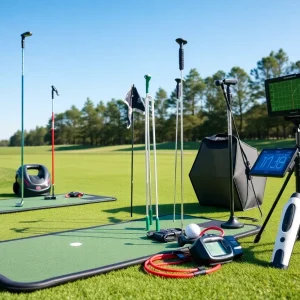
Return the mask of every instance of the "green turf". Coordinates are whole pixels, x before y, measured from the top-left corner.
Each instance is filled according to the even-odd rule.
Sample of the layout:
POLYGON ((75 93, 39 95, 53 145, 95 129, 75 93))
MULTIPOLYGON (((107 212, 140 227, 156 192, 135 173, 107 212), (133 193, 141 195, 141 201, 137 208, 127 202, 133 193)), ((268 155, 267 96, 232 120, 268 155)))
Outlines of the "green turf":
POLYGON ((41 209, 46 209, 50 208, 70 206, 77 205, 90 204, 100 202, 113 201, 117 200, 114 197, 84 194, 82 197, 71 197, 67 198, 64 194, 56 195, 56 199, 44 199, 44 196, 32 197, 28 197, 23 199, 23 206, 16 206, 21 203, 21 198, 12 198, 4 200, 0 200, 0 214, 5 213, 12 213, 26 211, 41 209))
MULTIPOLYGON (((253 244, 253 237, 247 237, 240 240, 244 253, 242 262, 234 262, 223 266, 221 270, 214 274, 186 280, 168 280, 144 274, 139 266, 135 266, 52 288, 27 294, 11 294, 5 291, 0 291, 0 299, 151 299, 224 299, 297 299, 300 293, 299 281, 300 243, 296 241, 288 270, 278 270, 269 267, 281 213, 283 206, 295 189, 295 180, 293 175, 258 244, 253 244)), ((14 239, 48 233, 140 218, 145 215, 145 184, 144 155, 143 151, 136 151, 134 155, 134 209, 133 218, 130 217, 130 151, 117 151, 128 146, 56 151, 56 193, 63 193, 67 191, 78 190, 94 194, 115 196, 117 201, 47 210, 39 210, 15 214, 0 214, 1 228, 1 240, 14 239)), ((227 209, 200 206, 187 176, 197 154, 197 149, 184 151, 184 213, 210 218, 225 219, 230 215, 227 209)), ((162 215, 173 211, 174 169, 174 151, 170 150, 158 151, 159 210, 162 215)), ((12 186, 16 169, 20 166, 20 148, 0 148, 0 178, 5 171, 8 176, 3 176, 0 182, 0 198, 13 197, 12 186)), ((51 147, 25 147, 25 163, 41 163, 51 169, 51 147)), ((262 210, 264 215, 258 224, 262 224, 284 180, 268 178, 262 210)), ((236 212, 237 216, 260 217, 257 209, 244 212, 236 212)), ((180 192, 178 188, 176 202, 176 210, 180 213, 180 192)), ((263 147, 276 147, 275 140, 264 142, 263 147)), ((178 177, 177 186, 180 182, 178 177)))
MULTIPOLYGON (((0 261, 0 274, 5 277, 14 282, 13 290, 23 290, 19 283, 27 283, 27 288, 35 289, 32 284, 37 283, 53 285, 54 278, 60 277, 62 281, 68 281, 68 277, 78 273, 85 275, 93 270, 93 274, 96 273, 95 269, 99 269, 98 274, 111 268, 116 269, 120 268, 118 264, 125 263, 130 265, 136 264, 135 260, 143 261, 145 257, 164 251, 174 250, 179 248, 177 242, 163 243, 152 240, 146 237, 145 223, 145 219, 128 222, 123 222, 115 224, 46 235, 22 239, 8 241, 0 243, 0 256, 6 259, 0 261), (21 251, 22 255, 18 255, 21 251)), ((219 225, 223 222, 214 220, 202 218, 197 218, 185 215, 183 221, 185 226, 191 223, 197 223, 203 228, 219 225)), ((224 234, 229 235, 241 236, 252 234, 258 231, 258 227, 250 224, 245 224, 244 227, 236 229, 226 229, 224 234)), ((173 221, 173 215, 160 216, 160 226, 165 229, 170 228, 180 228, 181 223, 180 215, 176 215, 175 221, 173 221)), ((150 229, 155 230, 155 226, 153 223, 150 229)), ((220 234, 212 229, 211 233, 220 234)))

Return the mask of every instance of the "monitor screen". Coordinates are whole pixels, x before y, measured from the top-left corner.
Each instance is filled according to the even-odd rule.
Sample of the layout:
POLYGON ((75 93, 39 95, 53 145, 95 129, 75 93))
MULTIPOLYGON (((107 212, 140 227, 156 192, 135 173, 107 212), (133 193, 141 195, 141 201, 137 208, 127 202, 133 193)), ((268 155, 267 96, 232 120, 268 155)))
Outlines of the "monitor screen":
POLYGON ((300 74, 293 74, 275 78, 269 79, 265 81, 265 88, 268 111, 268 116, 300 116, 300 74))
POLYGON ((250 175, 256 176, 275 177, 283 177, 291 165, 295 158, 298 152, 297 148, 283 148, 281 149, 263 149, 259 155, 255 163, 250 171, 250 175))

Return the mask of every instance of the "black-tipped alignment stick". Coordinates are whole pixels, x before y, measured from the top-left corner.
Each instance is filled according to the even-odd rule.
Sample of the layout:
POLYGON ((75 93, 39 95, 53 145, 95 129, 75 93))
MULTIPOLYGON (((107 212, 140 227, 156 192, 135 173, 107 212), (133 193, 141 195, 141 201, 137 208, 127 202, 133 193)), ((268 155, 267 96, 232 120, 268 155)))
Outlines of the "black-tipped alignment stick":
POLYGON ((51 116, 52 120, 51 133, 52 151, 52 194, 44 197, 45 200, 54 200, 56 199, 55 192, 55 158, 54 160, 55 154, 54 155, 55 149, 55 133, 54 118, 55 120, 54 111, 54 97, 55 93, 58 97, 59 95, 58 91, 52 84, 51 88, 52 102, 52 112, 51 116))
POLYGON ((179 45, 179 67, 181 75, 181 91, 182 91, 180 96, 181 112, 181 229, 183 230, 183 181, 183 80, 184 60, 184 51, 183 46, 188 43, 187 42, 187 41, 181 38, 177 38, 176 41, 179 45))
POLYGON ((181 89, 180 85, 181 81, 180 77, 175 79, 176 83, 176 122, 175 141, 175 163, 174 182, 174 195, 173 214, 173 222, 175 222, 176 206, 176 199, 177 181, 177 157, 178 139, 178 119, 179 107, 178 103, 180 98, 180 93, 181 89))

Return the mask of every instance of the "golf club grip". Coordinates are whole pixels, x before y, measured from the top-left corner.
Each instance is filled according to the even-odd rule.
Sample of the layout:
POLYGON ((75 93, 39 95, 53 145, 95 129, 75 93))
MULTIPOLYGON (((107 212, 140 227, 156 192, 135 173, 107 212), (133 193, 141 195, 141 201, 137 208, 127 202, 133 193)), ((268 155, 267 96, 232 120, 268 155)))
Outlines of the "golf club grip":
POLYGON ((146 95, 149 91, 149 85, 151 78, 152 77, 148 74, 144 76, 144 77, 146 81, 146 95))
POLYGON ((182 70, 184 69, 184 50, 182 46, 183 45, 180 45, 179 52, 179 69, 182 70))
POLYGON ((176 98, 179 99, 180 95, 180 86, 179 82, 177 82, 176 89, 176 98))

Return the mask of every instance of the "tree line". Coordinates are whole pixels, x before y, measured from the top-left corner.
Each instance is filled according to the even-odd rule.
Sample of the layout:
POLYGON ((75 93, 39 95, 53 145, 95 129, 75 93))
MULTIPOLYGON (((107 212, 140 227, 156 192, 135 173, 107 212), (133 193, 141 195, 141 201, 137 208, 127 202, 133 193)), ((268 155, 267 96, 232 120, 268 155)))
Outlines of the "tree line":
MULTIPOLYGON (((206 78, 202 78, 196 68, 192 68, 184 78, 183 91, 183 107, 184 141, 198 141, 204 137, 219 133, 227 133, 226 103, 221 88, 215 85, 215 81, 228 77, 238 78, 238 83, 231 88, 232 96, 232 110, 237 130, 241 138, 245 139, 278 138, 285 138, 293 135, 293 126, 281 117, 268 117, 265 96, 264 80, 294 73, 300 73, 300 61, 291 62, 283 49, 280 49, 276 52, 272 51, 269 55, 258 61, 256 67, 251 70, 249 74, 238 66, 232 67, 228 73, 221 70, 206 78)), ((74 105, 64 112, 55 114, 55 144, 77 144, 97 146, 117 145, 131 143, 131 130, 127 129, 127 123, 128 109, 123 100, 113 99, 107 102, 101 101, 96 104, 88 97, 82 108, 78 108, 74 105)), ((175 141, 175 135, 177 100, 175 88, 169 95, 161 86, 153 97, 155 102, 156 139, 157 143, 175 141)), ((44 128, 43 126, 24 132, 24 144, 28 146, 51 145, 51 118, 48 123, 44 128)), ((138 113, 134 113, 134 143, 144 143, 144 116, 138 113)), ((7 140, 0 141, 0 146, 21 146, 21 131, 17 131, 7 140)))

